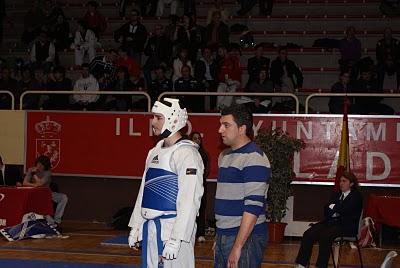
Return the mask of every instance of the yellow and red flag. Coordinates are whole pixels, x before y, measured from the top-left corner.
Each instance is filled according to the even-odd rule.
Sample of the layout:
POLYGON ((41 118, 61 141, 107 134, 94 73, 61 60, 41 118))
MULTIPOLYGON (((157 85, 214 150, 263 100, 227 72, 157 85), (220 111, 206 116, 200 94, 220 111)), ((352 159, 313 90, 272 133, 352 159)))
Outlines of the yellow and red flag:
POLYGON ((338 159, 336 175, 334 187, 334 191, 339 191, 339 185, 340 179, 344 171, 350 171, 350 165, 349 146, 349 142, 348 119, 348 103, 347 96, 344 101, 344 109, 342 127, 341 134, 341 138, 339 150, 339 155, 338 159))

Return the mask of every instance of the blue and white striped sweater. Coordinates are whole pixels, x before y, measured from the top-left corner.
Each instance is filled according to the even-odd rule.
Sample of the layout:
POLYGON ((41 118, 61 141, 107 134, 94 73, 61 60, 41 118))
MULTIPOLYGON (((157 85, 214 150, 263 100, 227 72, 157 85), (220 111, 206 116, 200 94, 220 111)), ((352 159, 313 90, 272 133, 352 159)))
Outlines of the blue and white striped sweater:
POLYGON ((271 175, 270 163, 264 152, 253 142, 251 142, 234 151, 231 150, 221 153, 219 161, 219 170, 215 206, 217 232, 221 234, 230 235, 236 235, 239 229, 243 213, 246 212, 256 215, 258 218, 253 233, 265 232, 265 224, 266 220, 265 211, 266 206, 265 199, 268 182, 271 175))

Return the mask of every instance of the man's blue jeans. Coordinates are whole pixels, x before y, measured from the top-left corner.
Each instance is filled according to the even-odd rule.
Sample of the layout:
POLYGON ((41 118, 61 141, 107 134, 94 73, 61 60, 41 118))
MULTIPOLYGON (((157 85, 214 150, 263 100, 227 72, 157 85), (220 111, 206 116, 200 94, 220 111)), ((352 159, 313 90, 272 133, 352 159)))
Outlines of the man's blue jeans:
MULTIPOLYGON (((262 262, 267 242, 267 237, 266 233, 262 234, 251 234, 248 238, 245 244, 242 249, 240 259, 238 263, 238 268, 254 268, 261 267, 262 262)), ((236 235, 223 235, 217 234, 216 239, 215 253, 214 264, 214 268, 226 268, 228 259, 232 248, 235 241, 236 235)))

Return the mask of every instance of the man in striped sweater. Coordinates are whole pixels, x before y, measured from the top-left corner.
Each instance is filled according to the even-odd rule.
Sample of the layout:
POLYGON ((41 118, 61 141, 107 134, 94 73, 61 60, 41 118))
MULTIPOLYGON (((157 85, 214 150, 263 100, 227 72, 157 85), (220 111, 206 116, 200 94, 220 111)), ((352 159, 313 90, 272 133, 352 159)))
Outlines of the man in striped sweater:
POLYGON ((244 105, 234 105, 223 109, 221 113, 219 133, 220 133, 224 144, 230 147, 221 153, 219 159, 219 170, 215 204, 215 212, 217 231, 215 247, 215 268, 230 267, 250 268, 261 267, 267 240, 266 206, 265 197, 271 172, 269 160, 260 148, 252 141, 253 129, 252 113, 244 105))

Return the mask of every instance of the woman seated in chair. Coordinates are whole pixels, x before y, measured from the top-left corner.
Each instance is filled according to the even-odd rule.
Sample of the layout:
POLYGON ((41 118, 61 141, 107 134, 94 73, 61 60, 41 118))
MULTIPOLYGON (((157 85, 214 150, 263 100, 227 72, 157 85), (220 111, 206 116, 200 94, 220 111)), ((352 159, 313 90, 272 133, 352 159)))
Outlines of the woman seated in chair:
POLYGON ((328 266, 331 245, 335 238, 339 237, 350 236, 354 237, 358 235, 359 221, 362 210, 362 196, 358 189, 358 182, 356 177, 351 172, 344 172, 340 180, 340 191, 334 193, 329 201, 324 208, 324 220, 313 225, 309 229, 304 232, 299 251, 296 260, 296 268, 308 267, 314 242, 319 242, 319 252, 316 267, 320 268, 324 268, 328 266))

